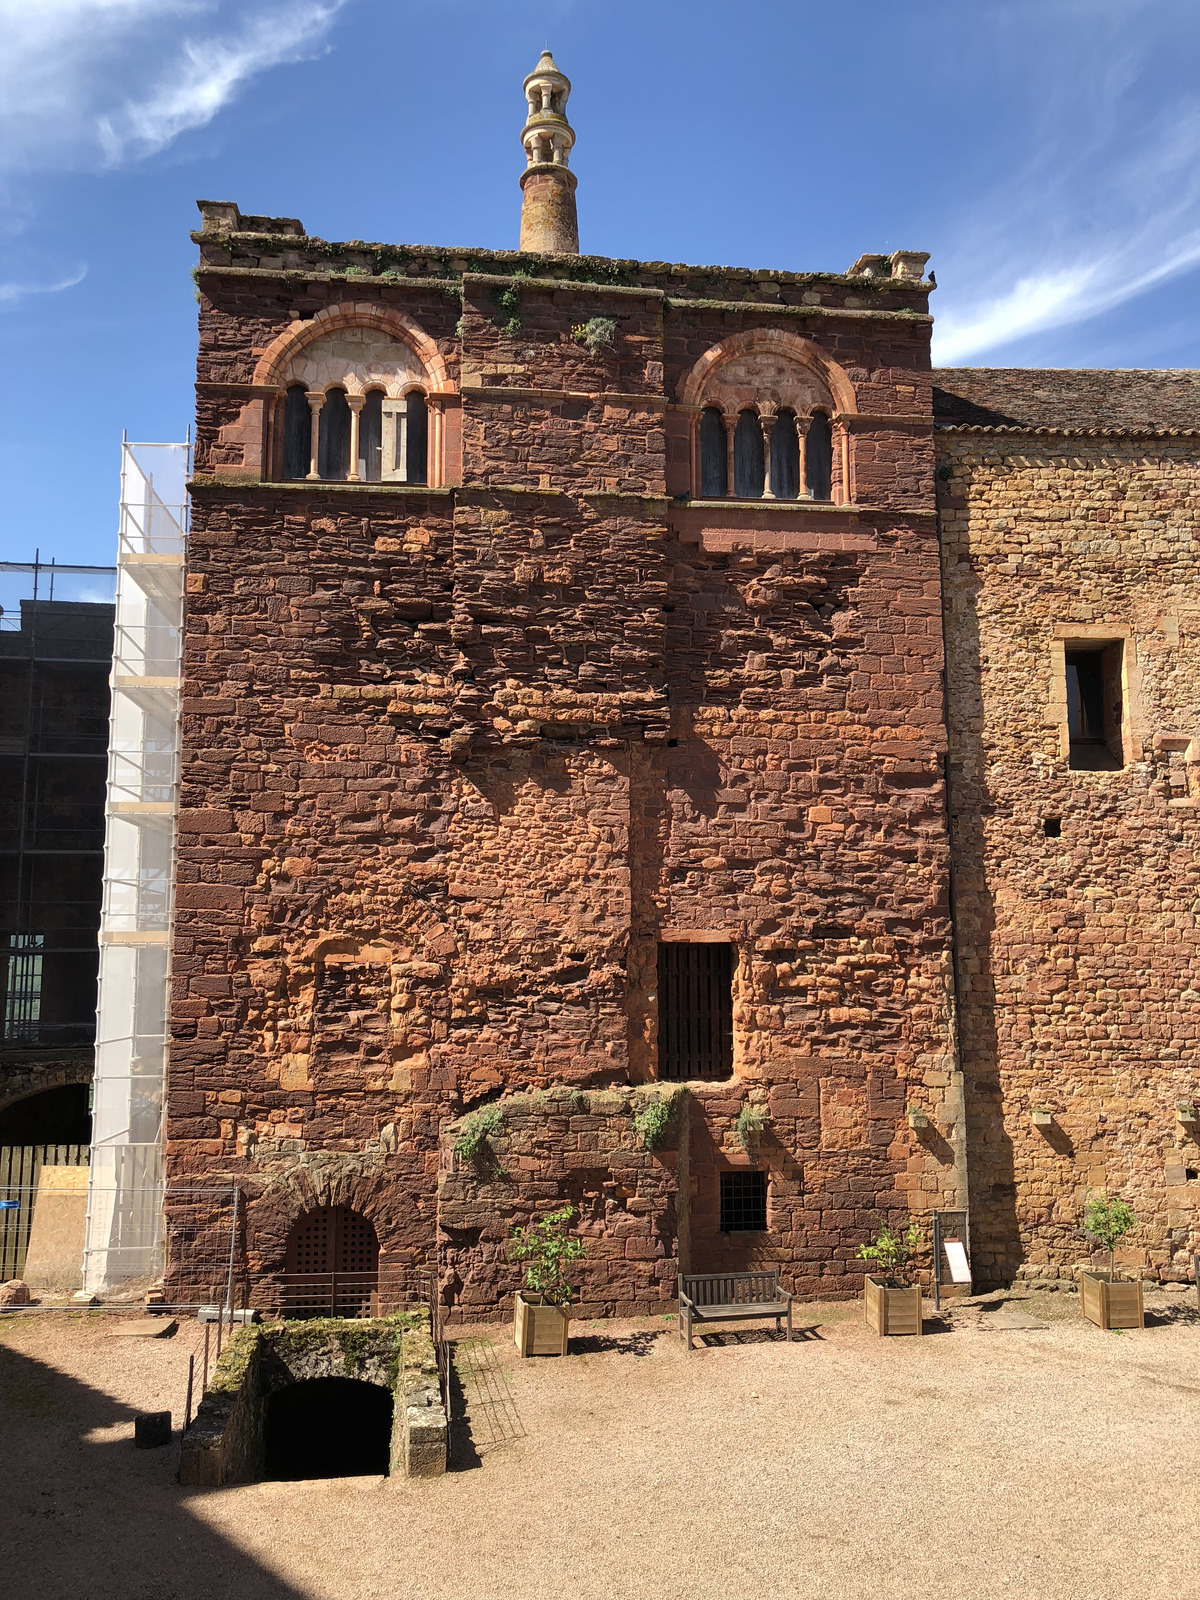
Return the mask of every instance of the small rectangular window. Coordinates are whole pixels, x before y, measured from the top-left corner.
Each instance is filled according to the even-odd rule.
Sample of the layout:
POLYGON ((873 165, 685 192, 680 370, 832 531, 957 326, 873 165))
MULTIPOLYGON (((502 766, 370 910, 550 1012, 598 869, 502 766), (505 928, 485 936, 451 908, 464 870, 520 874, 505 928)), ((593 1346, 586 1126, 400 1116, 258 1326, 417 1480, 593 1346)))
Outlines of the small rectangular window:
POLYGON ((1124 766, 1122 662, 1123 648, 1120 641, 1104 644, 1089 643, 1067 643, 1065 647, 1066 694, 1070 769, 1090 771, 1118 770, 1124 766))
POLYGON ((767 1231, 767 1174, 760 1171, 733 1170, 720 1174, 720 1231, 725 1233, 739 1231, 767 1231))
POLYGON ((659 1078, 681 1081, 692 1079, 723 1079, 732 1075, 732 991, 733 949, 728 943, 660 943, 658 955, 658 1064, 659 1078))

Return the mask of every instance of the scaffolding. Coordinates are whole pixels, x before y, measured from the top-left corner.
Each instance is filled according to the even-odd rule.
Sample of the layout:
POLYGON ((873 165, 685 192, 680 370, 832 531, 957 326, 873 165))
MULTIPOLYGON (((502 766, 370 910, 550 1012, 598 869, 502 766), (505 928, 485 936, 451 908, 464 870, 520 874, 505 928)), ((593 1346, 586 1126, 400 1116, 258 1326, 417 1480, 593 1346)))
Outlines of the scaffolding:
POLYGON ((123 447, 104 864, 91 1165, 84 1265, 84 1294, 105 1295, 156 1281, 163 1272, 163 1114, 166 1060, 169 945, 179 761, 179 724, 184 566, 190 445, 124 443, 123 447))

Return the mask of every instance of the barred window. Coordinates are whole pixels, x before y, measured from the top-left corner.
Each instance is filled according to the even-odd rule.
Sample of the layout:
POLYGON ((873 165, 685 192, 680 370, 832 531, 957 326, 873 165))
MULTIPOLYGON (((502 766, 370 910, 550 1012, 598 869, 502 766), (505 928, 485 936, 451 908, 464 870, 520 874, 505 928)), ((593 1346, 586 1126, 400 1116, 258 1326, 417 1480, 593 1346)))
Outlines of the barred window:
POLYGON ((720 1231, 725 1233, 741 1231, 767 1231, 767 1173, 759 1171, 734 1170, 720 1173, 720 1231))
POLYGON ((722 1079, 732 1075, 732 997, 733 947, 725 943, 660 943, 658 955, 658 1077, 671 1080, 722 1079))

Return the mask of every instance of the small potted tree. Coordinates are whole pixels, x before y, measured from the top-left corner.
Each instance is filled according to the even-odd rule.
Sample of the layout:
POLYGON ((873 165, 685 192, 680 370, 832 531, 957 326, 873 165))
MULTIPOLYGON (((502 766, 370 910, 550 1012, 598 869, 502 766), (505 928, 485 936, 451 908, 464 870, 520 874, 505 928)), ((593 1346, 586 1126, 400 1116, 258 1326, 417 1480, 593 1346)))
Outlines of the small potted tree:
POLYGON ((1115 1249, 1120 1240, 1136 1226, 1137 1219, 1131 1206, 1119 1197, 1110 1199, 1104 1191, 1088 1202, 1085 1209, 1084 1226, 1086 1232, 1109 1252, 1108 1272, 1083 1271, 1080 1280, 1082 1309, 1085 1316, 1102 1329, 1144 1327, 1143 1293, 1141 1280, 1117 1281, 1115 1273, 1115 1249))
POLYGON ((872 1242, 861 1245, 856 1255, 881 1269, 881 1276, 867 1274, 864 1281, 864 1302, 866 1322, 879 1336, 923 1334, 922 1292, 919 1282, 909 1282, 908 1264, 922 1242, 923 1237, 915 1222, 911 1221, 903 1233, 894 1231, 884 1222, 872 1242))
POLYGON ((519 1354, 523 1357, 540 1354, 563 1355, 567 1353, 569 1317, 575 1291, 565 1274, 569 1264, 586 1256, 584 1243, 569 1236, 568 1228, 576 1213, 569 1205, 523 1227, 515 1226, 510 1230, 509 1249, 512 1260, 526 1263, 526 1287, 516 1293, 514 1335, 519 1354))

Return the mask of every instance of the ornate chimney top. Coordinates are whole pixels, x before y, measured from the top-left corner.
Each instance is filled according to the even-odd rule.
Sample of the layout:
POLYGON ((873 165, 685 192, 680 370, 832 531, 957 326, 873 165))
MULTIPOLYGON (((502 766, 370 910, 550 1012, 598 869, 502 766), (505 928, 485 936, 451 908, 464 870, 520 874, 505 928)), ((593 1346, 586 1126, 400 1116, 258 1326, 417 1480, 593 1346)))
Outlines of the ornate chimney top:
POLYGON ((571 87, 570 81, 557 67, 549 50, 545 50, 523 85, 529 109, 522 135, 528 165, 520 180, 523 192, 520 250, 540 253, 579 254, 575 192, 577 180, 569 168, 569 156, 576 137, 564 114, 571 87))

